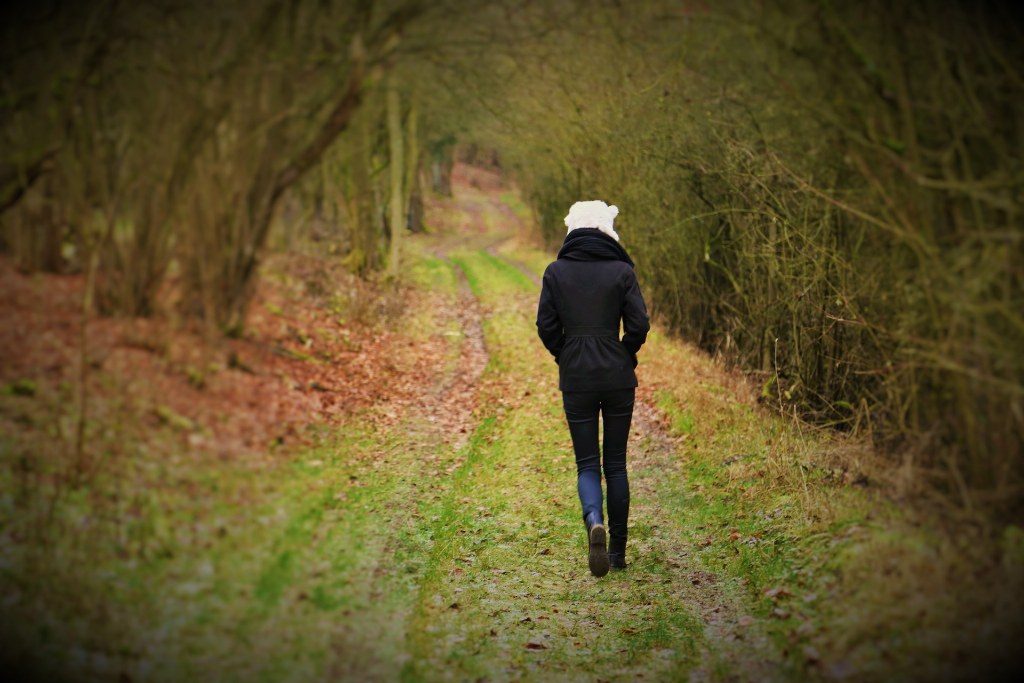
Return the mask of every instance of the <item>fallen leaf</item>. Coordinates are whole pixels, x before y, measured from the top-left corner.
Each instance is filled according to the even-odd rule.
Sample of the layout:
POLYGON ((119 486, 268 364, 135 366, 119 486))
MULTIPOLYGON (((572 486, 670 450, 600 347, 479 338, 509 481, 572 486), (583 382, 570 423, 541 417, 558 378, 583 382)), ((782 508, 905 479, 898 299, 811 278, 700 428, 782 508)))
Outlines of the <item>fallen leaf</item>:
POLYGON ((790 597, 791 593, 784 587, 775 587, 764 590, 764 595, 769 598, 774 600, 786 597, 790 597))
POLYGON ((525 649, 536 650, 540 650, 547 649, 546 645, 538 642, 530 641, 525 644, 525 649))

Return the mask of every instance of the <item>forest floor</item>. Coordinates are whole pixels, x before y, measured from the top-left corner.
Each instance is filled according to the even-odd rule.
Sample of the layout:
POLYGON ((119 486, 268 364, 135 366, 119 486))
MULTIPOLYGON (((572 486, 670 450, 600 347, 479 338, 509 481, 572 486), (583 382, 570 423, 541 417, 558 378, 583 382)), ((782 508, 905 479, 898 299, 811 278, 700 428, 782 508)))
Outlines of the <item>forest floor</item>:
MULTIPOLYGON (((0 557, 5 657, 26 674, 58 679, 272 681, 345 680, 801 680, 956 679, 983 671, 1009 673, 1016 665, 1014 638, 1021 633, 1024 545, 1019 529, 994 538, 983 523, 902 500, 898 477, 863 443, 801 424, 761 405, 749 381, 655 326, 640 356, 638 397, 629 450, 631 497, 629 569, 599 579, 589 576, 571 446, 557 387, 557 367, 538 341, 534 324, 539 275, 553 256, 521 241, 526 214, 514 191, 487 171, 457 166, 454 197, 429 202, 426 233, 405 244, 406 271, 398 295, 377 295, 345 276, 297 257, 272 270, 247 336, 208 355, 200 338, 122 321, 97 322, 94 392, 104 398, 90 423, 92 438, 106 446, 89 457, 82 484, 61 486, 59 459, 56 446, 27 455, 44 440, 63 444, 74 431, 71 410, 49 423, 39 411, 76 400, 62 368, 73 367, 73 327, 38 321, 19 337, 0 335, 3 349, 26 343, 65 356, 55 369, 27 353, 2 371, 4 549, 0 557)), ((64 281, 31 282, 6 269, 7 314, 30 318, 36 297, 64 281)))

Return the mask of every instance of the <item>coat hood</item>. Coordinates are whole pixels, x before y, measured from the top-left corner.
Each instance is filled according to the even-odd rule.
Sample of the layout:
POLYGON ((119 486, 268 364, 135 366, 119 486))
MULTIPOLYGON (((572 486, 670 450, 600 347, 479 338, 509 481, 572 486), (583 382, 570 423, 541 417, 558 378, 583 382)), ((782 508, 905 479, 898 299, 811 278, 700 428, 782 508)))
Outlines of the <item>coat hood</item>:
POLYGON ((617 260, 627 263, 630 267, 634 267, 634 263, 618 241, 599 228, 591 227, 572 229, 565 238, 563 244, 558 253, 557 258, 582 261, 617 260))

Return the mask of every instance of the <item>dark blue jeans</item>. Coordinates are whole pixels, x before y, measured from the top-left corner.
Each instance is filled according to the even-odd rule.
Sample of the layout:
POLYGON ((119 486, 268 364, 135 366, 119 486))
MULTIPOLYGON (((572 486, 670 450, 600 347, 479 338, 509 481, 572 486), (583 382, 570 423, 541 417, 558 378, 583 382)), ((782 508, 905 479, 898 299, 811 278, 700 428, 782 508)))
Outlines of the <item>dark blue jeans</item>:
POLYGON ((608 528, 610 538, 625 544, 626 539, 629 507, 629 488, 626 464, 626 450, 635 397, 635 388, 600 391, 563 392, 563 404, 573 444, 577 466, 578 490, 584 522, 592 512, 603 520, 601 477, 602 464, 607 488, 608 528), (603 464, 599 448, 599 436, 598 417, 599 411, 603 417, 604 430, 603 447, 603 464))

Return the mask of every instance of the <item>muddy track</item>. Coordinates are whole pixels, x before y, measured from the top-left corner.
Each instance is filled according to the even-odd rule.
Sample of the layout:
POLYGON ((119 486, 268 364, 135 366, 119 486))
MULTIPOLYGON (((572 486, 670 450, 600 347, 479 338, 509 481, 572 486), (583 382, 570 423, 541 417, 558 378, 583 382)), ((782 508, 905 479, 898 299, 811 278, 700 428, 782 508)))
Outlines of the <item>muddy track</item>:
POLYGON ((438 401, 427 410, 427 419, 453 428, 460 436, 452 446, 457 450, 462 448, 472 427, 472 409, 478 387, 478 381, 486 366, 489 358, 483 330, 483 314, 478 300, 471 290, 464 272, 458 265, 452 264, 459 281, 457 303, 455 315, 458 320, 462 336, 458 363, 455 369, 444 382, 440 383, 435 392, 438 401))
POLYGON ((439 297, 433 303, 451 342, 444 369, 420 395, 407 398, 397 405, 404 415, 404 423, 409 435, 429 452, 425 458, 434 462, 441 460, 443 452, 458 453, 463 448, 475 426, 474 417, 480 378, 489 360, 483 329, 484 314, 477 298, 473 293, 462 269, 448 257, 447 251, 440 245, 431 250, 433 255, 451 267, 458 281, 455 297, 439 297))
POLYGON ((479 380, 489 359, 483 332, 483 313, 478 300, 471 290, 462 269, 448 258, 447 252, 439 246, 431 250, 434 256, 444 261, 453 269, 458 281, 457 293, 454 300, 440 299, 433 303, 444 320, 456 322, 458 331, 445 333, 457 337, 449 362, 445 370, 422 396, 409 398, 400 405, 418 430, 426 431, 425 435, 446 443, 456 451, 463 446, 473 426, 472 414, 475 403, 479 380))

